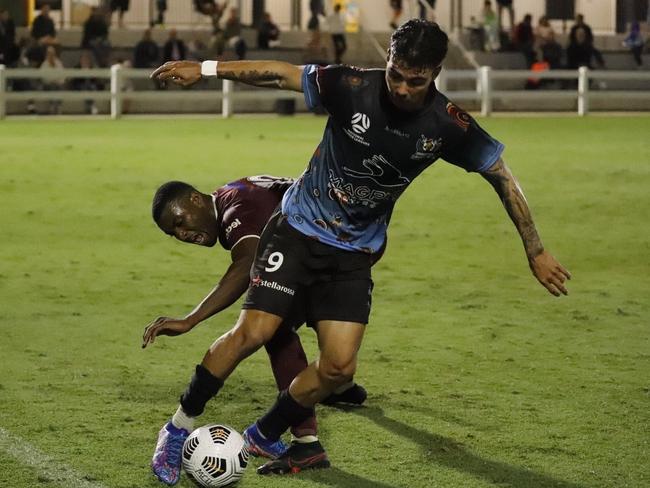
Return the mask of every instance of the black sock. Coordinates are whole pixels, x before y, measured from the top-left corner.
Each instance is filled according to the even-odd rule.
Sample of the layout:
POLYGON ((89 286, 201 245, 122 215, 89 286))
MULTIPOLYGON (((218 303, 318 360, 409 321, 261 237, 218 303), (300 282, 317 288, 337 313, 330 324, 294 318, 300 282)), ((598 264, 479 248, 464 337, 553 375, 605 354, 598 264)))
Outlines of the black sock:
POLYGON ((214 376, 202 365, 198 365, 187 389, 180 398, 181 405, 186 414, 192 417, 198 416, 202 414, 206 404, 211 398, 215 396, 224 384, 223 380, 214 376))
POLYGON ((279 395, 275 403, 268 412, 257 421, 257 425, 260 433, 268 439, 273 441, 278 440, 283 433, 290 427, 298 425, 314 414, 314 409, 305 407, 297 403, 291 396, 287 390, 283 390, 279 395))

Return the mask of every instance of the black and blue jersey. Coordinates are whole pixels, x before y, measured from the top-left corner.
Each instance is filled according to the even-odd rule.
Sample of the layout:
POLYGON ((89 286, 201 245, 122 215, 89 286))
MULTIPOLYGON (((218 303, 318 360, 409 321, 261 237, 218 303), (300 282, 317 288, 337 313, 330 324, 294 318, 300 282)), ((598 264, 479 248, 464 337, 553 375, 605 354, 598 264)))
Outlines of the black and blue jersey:
POLYGON ((385 241, 387 226, 396 201, 416 176, 439 158, 471 172, 482 172, 498 161, 504 146, 488 134, 467 114, 437 91, 423 110, 416 113, 401 113, 389 102, 384 69, 361 69, 339 65, 324 67, 309 64, 303 71, 303 91, 309 109, 325 108, 329 115, 323 137, 303 174, 284 195, 282 209, 290 225, 304 234, 341 249, 371 253, 377 252, 385 241))

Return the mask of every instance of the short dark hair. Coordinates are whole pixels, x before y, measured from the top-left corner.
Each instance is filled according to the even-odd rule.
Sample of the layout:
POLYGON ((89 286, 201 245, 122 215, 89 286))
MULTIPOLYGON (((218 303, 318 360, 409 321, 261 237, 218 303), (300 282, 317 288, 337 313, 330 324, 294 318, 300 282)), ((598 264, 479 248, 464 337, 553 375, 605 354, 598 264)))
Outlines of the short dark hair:
POLYGON ((164 210, 170 202, 188 196, 191 192, 196 190, 192 185, 179 181, 169 181, 160 186, 155 193, 152 204, 152 216, 155 222, 159 223, 160 218, 164 210))
POLYGON ((448 35, 442 31, 437 23, 427 21, 423 19, 411 19, 403 24, 392 34, 388 54, 394 59, 403 62, 409 67, 418 67, 437 68, 445 58, 448 48, 448 35))

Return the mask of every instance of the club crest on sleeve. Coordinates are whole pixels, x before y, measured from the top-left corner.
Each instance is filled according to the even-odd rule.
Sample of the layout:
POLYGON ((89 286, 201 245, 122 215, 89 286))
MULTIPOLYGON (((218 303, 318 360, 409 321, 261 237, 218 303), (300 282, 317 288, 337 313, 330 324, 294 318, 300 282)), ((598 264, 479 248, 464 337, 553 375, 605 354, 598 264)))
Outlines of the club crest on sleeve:
POLYGON ((418 161, 430 160, 433 158, 437 158, 442 145, 442 138, 433 139, 429 138, 422 134, 416 142, 416 151, 410 158, 411 160, 418 161))
POLYGON ((447 114, 453 119, 454 123, 466 131, 470 124, 471 119, 468 113, 464 111, 454 104, 449 101, 446 106, 447 114))

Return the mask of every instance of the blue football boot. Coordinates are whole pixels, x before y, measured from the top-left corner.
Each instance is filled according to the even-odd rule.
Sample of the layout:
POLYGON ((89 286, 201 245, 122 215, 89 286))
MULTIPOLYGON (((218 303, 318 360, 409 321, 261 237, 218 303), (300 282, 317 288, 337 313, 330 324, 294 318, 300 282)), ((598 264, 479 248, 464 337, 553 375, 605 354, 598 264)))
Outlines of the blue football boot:
POLYGON ((181 467, 183 445, 189 434, 185 429, 175 427, 170 421, 163 426, 159 432, 157 444, 151 464, 152 469, 154 473, 160 481, 168 485, 174 485, 179 482, 181 467))
POLYGON ((256 423, 250 426, 242 433, 248 450, 252 455, 260 457, 265 457, 270 459, 274 459, 284 454, 288 447, 282 440, 272 441, 268 440, 260 433, 256 423))

